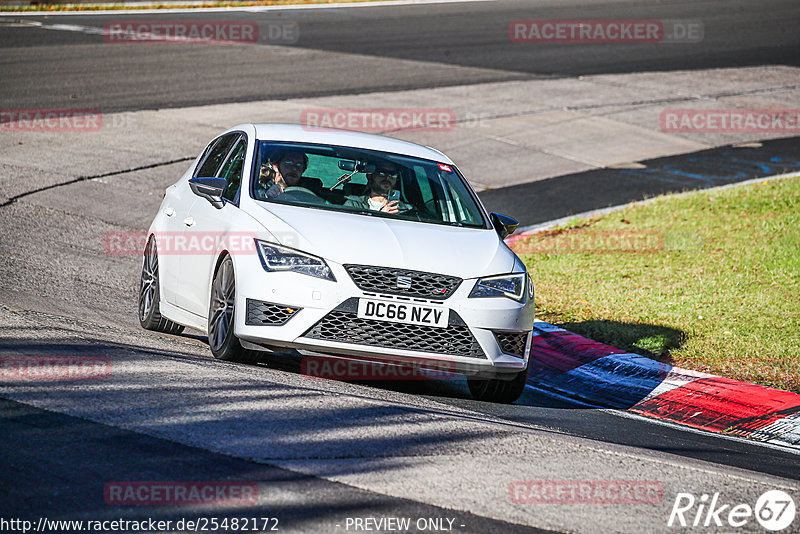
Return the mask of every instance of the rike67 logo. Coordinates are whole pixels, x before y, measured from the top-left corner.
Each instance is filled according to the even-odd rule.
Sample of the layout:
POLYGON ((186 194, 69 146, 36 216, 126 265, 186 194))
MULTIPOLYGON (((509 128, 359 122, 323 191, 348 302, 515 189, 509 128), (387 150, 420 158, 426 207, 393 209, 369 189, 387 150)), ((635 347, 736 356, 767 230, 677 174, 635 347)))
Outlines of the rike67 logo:
POLYGON ((746 503, 724 503, 717 491, 713 495, 703 494, 698 498, 690 493, 678 493, 668 520, 668 527, 744 527, 754 519, 766 530, 775 532, 785 530, 793 524, 796 513, 796 505, 791 496, 782 490, 770 490, 761 495, 753 506, 746 503))

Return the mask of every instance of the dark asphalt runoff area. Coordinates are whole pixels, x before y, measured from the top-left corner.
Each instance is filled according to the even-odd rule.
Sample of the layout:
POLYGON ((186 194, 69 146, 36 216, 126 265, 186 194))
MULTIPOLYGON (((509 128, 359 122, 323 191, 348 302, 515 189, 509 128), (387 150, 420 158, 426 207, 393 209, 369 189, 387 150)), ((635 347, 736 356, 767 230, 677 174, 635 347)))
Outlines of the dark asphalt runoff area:
POLYGON ((535 225, 569 216, 593 211, 667 194, 727 185, 757 178, 791 173, 800 170, 800 137, 791 137, 765 141, 758 146, 726 146, 693 153, 666 157, 640 162, 643 168, 629 169, 604 168, 480 192, 481 200, 488 210, 511 215, 519 220, 521 227, 535 225))

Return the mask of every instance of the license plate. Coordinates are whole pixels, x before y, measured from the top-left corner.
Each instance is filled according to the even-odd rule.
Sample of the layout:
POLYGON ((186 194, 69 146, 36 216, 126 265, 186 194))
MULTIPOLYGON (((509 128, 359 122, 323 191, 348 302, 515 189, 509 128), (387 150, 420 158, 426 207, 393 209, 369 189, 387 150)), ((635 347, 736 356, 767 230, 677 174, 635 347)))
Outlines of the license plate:
POLYGON ((358 318, 438 327, 444 328, 448 326, 449 316, 449 310, 441 307, 366 299, 361 298, 359 301, 357 314, 358 318))

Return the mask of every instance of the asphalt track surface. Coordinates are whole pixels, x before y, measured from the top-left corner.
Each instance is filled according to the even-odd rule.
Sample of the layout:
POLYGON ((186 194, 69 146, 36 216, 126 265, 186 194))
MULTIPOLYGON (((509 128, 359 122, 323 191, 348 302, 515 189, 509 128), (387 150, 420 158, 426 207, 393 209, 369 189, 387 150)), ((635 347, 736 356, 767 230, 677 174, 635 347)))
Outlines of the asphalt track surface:
POLYGON ((393 90, 588 74, 800 64, 800 5, 792 0, 724 0, 695 2, 567 1, 504 1, 370 8, 201 13, 0 17, 0 69, 7 74, 0 85, 0 108, 43 107, 100 108, 103 112, 393 90), (106 44, 102 35, 70 30, 56 24, 102 29, 106 23, 129 20, 173 21, 196 20, 256 21, 265 33, 269 24, 289 20, 297 23, 299 39, 291 46, 246 45, 228 46, 142 44, 131 46, 106 44), (509 22, 519 19, 645 19, 702 21, 704 38, 699 43, 627 44, 623 55, 617 47, 600 44, 520 44, 509 41, 509 22), (32 29, 31 22, 44 24, 32 29))
MULTIPOLYGON (((96 34, 13 25, 0 18, 0 64, 4 72, 14 72, 0 84, 0 107, 90 107, 116 111, 331 94, 348 94, 505 80, 585 74, 772 64, 799 65, 798 29, 800 6, 795 2, 587 3, 575 10, 575 2, 503 2, 293 13, 283 12, 299 22, 301 40, 292 47, 255 46, 109 46, 96 34), (507 21, 520 18, 623 18, 700 19, 706 24, 703 46, 633 47, 624 59, 608 47, 555 45, 533 49, 508 43, 507 21)), ((74 417, 5 398, 0 404, 0 503, 17 516, 75 519, 117 514, 127 517, 183 517, 183 511, 107 507, 102 500, 102 486, 108 480, 254 480, 278 497, 267 507, 294 531, 335 532, 345 516, 455 517, 467 532, 536 531, 529 527, 384 494, 270 465, 243 456, 165 439, 89 417, 74 417)), ((42 322, 42 337, 17 337, 12 327, 0 336, 0 348, 34 354, 102 353, 122 362, 160 358, 173 365, 187 362, 219 375, 219 364, 210 359, 202 337, 190 332, 179 338, 153 335, 155 348, 141 348, 132 342, 146 339, 136 323, 133 285, 137 269, 135 258, 106 258, 100 269, 75 276, 84 258, 93 258, 78 242, 94 226, 107 224, 89 210, 80 214, 55 211, 30 193, 0 208, 3 232, 4 313, 42 322), (57 246, 65 261, 40 260, 40 252, 72 234, 75 242, 57 246), (19 236, 37 234, 25 247, 19 236), (61 325, 62 319, 76 322, 74 328, 61 325)), ((740 470, 800 481, 800 456, 789 452, 563 403, 528 391, 516 405, 502 406, 471 401, 462 383, 318 384, 325 395, 360 395, 371 400, 410 404, 409 411, 443 406, 562 438, 566 447, 583 438, 599 446, 632 448, 645 457, 685 465, 687 470, 740 470)), ((717 184, 679 183, 635 181, 646 185, 634 190, 616 174, 594 173, 609 182, 608 196, 576 203, 570 194, 584 177, 569 176, 481 194, 488 206, 509 204, 515 198, 542 198, 542 191, 561 192, 521 219, 527 225, 656 193, 717 184)), ((229 371, 298 382, 297 362, 283 360, 229 371)), ((799 159, 797 139, 770 141, 752 160, 799 159)), ((27 17, 20 19, 100 28, 117 15, 27 17)), ((138 15, 135 19, 238 19, 242 14, 138 15)), ((647 163, 649 168, 691 167, 690 155, 647 163)), ((376 441, 374 455, 393 454, 404 442, 376 441)), ((121 207, 146 220, 153 211, 128 199, 121 207)), ((163 179, 181 172, 184 163, 161 168, 163 179)), ((341 415, 369 425, 375 420, 343 411, 341 415)), ((274 20, 275 14, 246 14, 249 20, 274 20)), ((662 530, 661 519, 644 529, 662 530)), ((156 394, 143 384, 141 395, 156 394)), ((230 510, 213 510, 220 518, 230 510)))
POLYGON ((469 525, 469 532, 548 532, 541 530, 406 500, 393 498, 277 468, 137 434, 109 426, 91 423, 77 418, 40 410, 7 400, 0 400, 0 414, 4 436, 0 448, 7 461, 0 480, 9 491, 5 498, 4 515, 11 513, 16 517, 46 517, 50 519, 93 520, 106 517, 135 519, 143 517, 176 522, 187 516, 186 512, 170 507, 145 513, 132 512, 124 506, 108 507, 104 501, 103 488, 105 480, 138 480, 146 473, 151 480, 233 480, 258 484, 260 492, 289 495, 302 504, 268 506, 252 505, 231 510, 207 508, 200 515, 220 518, 249 517, 277 518, 279 530, 329 532, 341 531, 342 517, 367 512, 372 516, 413 517, 449 517, 457 527, 469 525), (38 444, 33 455, 25 445, 30 443, 38 444), (108 458, 124 458, 124 461, 108 461, 108 458))

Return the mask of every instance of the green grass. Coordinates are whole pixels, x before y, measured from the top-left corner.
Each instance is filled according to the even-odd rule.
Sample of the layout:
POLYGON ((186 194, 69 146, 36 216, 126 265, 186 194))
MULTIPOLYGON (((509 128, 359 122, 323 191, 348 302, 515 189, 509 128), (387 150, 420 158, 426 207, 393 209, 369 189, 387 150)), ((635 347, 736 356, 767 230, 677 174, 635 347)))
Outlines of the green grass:
POLYGON ((635 205, 602 217, 574 221, 562 227, 512 244, 529 267, 535 284, 538 319, 560 325, 576 333, 675 365, 800 393, 800 178, 795 177, 727 189, 661 197, 650 203, 635 205))

